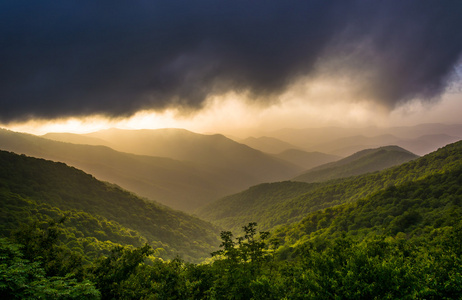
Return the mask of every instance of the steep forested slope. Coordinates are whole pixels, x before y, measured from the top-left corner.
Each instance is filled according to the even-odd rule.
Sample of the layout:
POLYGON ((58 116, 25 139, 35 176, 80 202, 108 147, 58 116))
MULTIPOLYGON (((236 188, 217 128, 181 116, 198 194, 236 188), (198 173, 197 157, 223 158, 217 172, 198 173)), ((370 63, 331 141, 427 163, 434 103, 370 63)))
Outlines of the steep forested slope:
MULTIPOLYGON (((317 184, 312 184, 300 182, 283 181, 285 182, 267 183, 254 186, 242 192, 225 197, 206 206, 195 211, 201 218, 212 221, 223 228, 237 232, 241 229, 242 225, 250 222, 255 221, 266 230, 268 227, 264 225, 264 221, 261 217, 266 215, 269 208, 283 202, 304 194, 316 188, 317 184)), ((273 217, 284 219, 289 218, 284 211, 274 212, 273 217)))
POLYGON ((431 234, 435 234, 434 229, 454 226, 462 222, 462 160, 456 166, 449 169, 444 169, 439 172, 417 180, 391 186, 380 191, 351 203, 347 203, 308 214, 299 222, 278 228, 273 235, 279 238, 281 243, 287 246, 299 246, 309 241, 332 239, 344 234, 362 239, 367 236, 376 235, 394 236, 399 233, 404 233, 407 238, 423 236, 427 237, 431 234))
MULTIPOLYGON (((219 225, 226 225, 230 229, 237 229, 242 223, 255 221, 265 229, 270 229, 278 225, 299 221, 307 214, 322 209, 349 202, 353 202, 388 187, 402 184, 425 178, 434 174, 455 170, 462 162, 462 142, 456 142, 425 156, 392 168, 373 173, 342 179, 338 179, 316 184, 306 184, 307 192, 296 193, 291 197, 284 198, 279 201, 269 201, 267 205, 264 188, 259 190, 263 193, 261 197, 251 193, 243 192, 231 197, 223 198, 210 204, 199 211, 198 215, 219 225), (246 213, 242 215, 234 212, 236 207, 246 207, 246 213), (258 210, 253 208, 259 206, 258 210)), ((290 184, 280 184, 278 190, 272 192, 282 194, 292 194, 290 184)))
POLYGON ((112 247, 114 243, 137 245, 147 241, 156 248, 162 248, 166 251, 159 252, 165 257, 174 257, 177 253, 190 260, 196 260, 207 256, 217 245, 217 230, 210 224, 181 212, 170 209, 154 203, 143 200, 133 194, 97 180, 92 176, 62 163, 53 162, 0 151, 0 198, 1 212, 0 229, 2 234, 6 235, 21 224, 34 220, 57 219, 67 215, 68 220, 64 224, 68 229, 69 234, 67 242, 80 244, 80 247, 90 247, 89 243, 93 241, 95 249, 112 247))
MULTIPOLYGON (((147 239, 140 230, 130 229, 122 223, 126 219, 138 226, 135 217, 145 222, 153 204, 145 203, 146 215, 136 209, 139 198, 96 180, 99 188, 93 186, 94 178, 75 169, 56 163, 0 152, 0 179, 2 232, 8 231, 23 218, 48 219, 68 215, 60 229, 55 224, 23 228, 11 241, 0 237, 0 293, 9 298, 39 298, 90 299, 142 299, 146 297, 165 299, 332 299, 461 299, 462 249, 462 143, 456 143, 415 161, 371 175, 354 177, 363 184, 352 187, 359 190, 370 184, 369 190, 381 186, 378 191, 337 206, 307 214, 301 221, 274 230, 271 234, 260 232, 253 222, 244 227, 244 235, 236 239, 230 232, 222 232, 221 250, 213 253, 215 258, 204 264, 190 264, 178 259, 164 262, 149 256, 154 253, 148 246, 119 248, 109 241, 114 239, 138 246, 147 239), (101 196, 104 189, 111 195, 97 211, 108 209, 106 217, 85 213, 73 208, 78 203, 94 207, 93 198, 101 196), (124 209, 125 214, 117 222, 107 218, 116 214, 112 203, 129 203, 124 209), (76 258, 75 252, 82 248, 89 261, 83 266, 76 258), (56 232, 67 248, 56 245, 53 236, 56 232), (63 209, 45 203, 48 198, 53 203, 62 205, 63 209), (97 259, 91 252, 99 252, 105 255, 97 259), (23 164, 28 168, 12 169, 23 164), (121 191, 127 197, 116 197, 121 191), (43 172, 43 180, 35 179, 43 172), (60 186, 69 185, 68 189, 56 188, 60 186)), ((356 184, 350 179, 314 184, 296 182, 287 182, 261 185, 247 190, 249 196, 268 198, 274 203, 293 197, 306 195, 326 187, 347 182, 356 184)), ((179 236, 168 229, 177 228, 182 229, 190 223, 181 218, 176 222, 169 222, 161 229, 171 240, 179 236)), ((198 246, 188 241, 180 245, 192 248, 198 246)), ((200 235, 194 237, 195 242, 204 241, 200 235)), ((194 236, 195 230, 191 229, 184 234, 194 236)), ((254 204, 261 204, 260 198, 254 204)))
POLYGON ((295 181, 314 182, 320 182, 332 179, 354 176, 381 170, 409 161, 418 157, 410 152, 397 146, 387 146, 379 148, 363 150, 343 159, 316 167, 294 178, 295 181))

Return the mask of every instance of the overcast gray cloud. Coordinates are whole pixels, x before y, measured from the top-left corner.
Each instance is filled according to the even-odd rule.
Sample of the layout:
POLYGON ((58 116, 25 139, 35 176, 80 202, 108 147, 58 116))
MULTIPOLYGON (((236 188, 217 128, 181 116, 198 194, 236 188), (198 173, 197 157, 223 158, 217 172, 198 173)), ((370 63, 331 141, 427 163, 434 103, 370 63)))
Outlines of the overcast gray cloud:
POLYGON ((368 96, 390 107, 413 98, 432 99, 442 92, 462 52, 462 1, 361 1, 357 0, 319 1, 214 1, 210 0, 192 1, 17 1, 0 2, 0 121, 6 122, 38 117, 48 118, 97 114, 124 116, 146 108, 164 108, 175 104, 198 109, 208 95, 224 93, 228 91, 248 91, 260 100, 281 93, 300 76, 312 76, 322 61, 340 61, 331 72, 346 72, 360 79, 368 96))

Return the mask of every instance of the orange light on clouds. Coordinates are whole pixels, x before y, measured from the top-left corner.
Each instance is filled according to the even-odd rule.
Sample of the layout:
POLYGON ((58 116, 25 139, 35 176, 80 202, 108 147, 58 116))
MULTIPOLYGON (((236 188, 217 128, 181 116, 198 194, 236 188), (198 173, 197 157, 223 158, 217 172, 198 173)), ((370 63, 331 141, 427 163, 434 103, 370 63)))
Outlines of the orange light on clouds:
POLYGON ((202 109, 185 113, 178 108, 171 108, 163 111, 145 110, 126 118, 110 118, 102 115, 46 120, 30 120, 26 122, 2 126, 14 131, 26 132, 38 135, 53 132, 87 133, 110 128, 133 129, 182 128, 200 133, 222 133, 242 137, 254 134, 260 134, 282 128, 299 128, 333 126, 353 127, 370 126, 387 127, 431 122, 454 123, 460 122, 462 94, 445 94, 440 102, 423 104, 419 101, 410 102, 393 110, 380 105, 376 102, 358 98, 357 92, 348 80, 319 77, 315 79, 306 78, 295 83, 275 101, 270 104, 250 99, 247 93, 230 92, 223 95, 209 97, 202 109))

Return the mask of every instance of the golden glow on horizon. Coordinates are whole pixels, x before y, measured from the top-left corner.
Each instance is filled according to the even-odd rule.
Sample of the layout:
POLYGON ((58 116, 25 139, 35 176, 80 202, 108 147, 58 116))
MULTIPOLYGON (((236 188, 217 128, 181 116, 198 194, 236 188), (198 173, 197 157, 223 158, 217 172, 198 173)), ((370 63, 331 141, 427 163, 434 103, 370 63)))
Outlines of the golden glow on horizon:
POLYGON ((297 128, 332 126, 343 126, 348 127, 373 126, 385 127, 433 122, 454 123, 460 122, 462 94, 448 94, 444 95, 441 102, 432 104, 423 104, 417 101, 410 102, 390 112, 385 108, 372 101, 358 100, 355 95, 355 91, 349 88, 348 81, 309 80, 305 79, 293 84, 290 89, 279 97, 279 101, 269 105, 249 99, 247 93, 239 94, 231 92, 221 96, 213 96, 208 99, 203 109, 186 114, 176 108, 172 108, 162 111, 141 111, 128 118, 110 118, 99 115, 75 118, 48 120, 32 120, 21 123, 1 126, 14 131, 25 132, 39 135, 52 132, 87 133, 114 127, 124 129, 184 128, 199 133, 221 133, 244 137, 257 132, 261 133, 286 127, 297 128))
POLYGON ((28 122, 15 123, 3 126, 13 131, 24 132, 40 135, 50 132, 58 132, 81 133, 87 133, 107 128, 110 123, 104 118, 97 116, 93 116, 87 117, 78 118, 74 117, 70 118, 65 118, 46 120, 37 119, 26 121, 28 122))

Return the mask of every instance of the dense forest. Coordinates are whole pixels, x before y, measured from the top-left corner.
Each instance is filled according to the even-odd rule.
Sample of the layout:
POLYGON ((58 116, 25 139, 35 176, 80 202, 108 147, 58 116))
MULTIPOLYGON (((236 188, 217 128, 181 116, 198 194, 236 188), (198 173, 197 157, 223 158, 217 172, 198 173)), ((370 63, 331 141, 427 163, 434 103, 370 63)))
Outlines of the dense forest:
MULTIPOLYGON (((0 151, 1 232, 0 247, 0 294, 11 299, 51 298, 56 299, 461 299, 462 290, 462 141, 447 146, 435 152, 402 165, 374 173, 317 183, 285 182, 260 185, 243 192, 245 197, 230 196, 229 205, 241 211, 264 208, 265 200, 274 218, 283 218, 280 223, 260 217, 263 222, 242 222, 238 231, 235 226, 224 227, 220 236, 214 226, 201 220, 142 199, 113 185, 98 181, 91 176, 66 165, 0 151), (256 200, 246 203, 246 197, 252 197, 256 200)), ((254 212, 246 216, 252 218, 258 215, 254 212)))
POLYGON ((391 186, 399 186, 403 184, 425 178, 432 175, 454 170, 462 164, 462 141, 447 146, 427 155, 397 166, 377 172, 325 181, 317 183, 291 182, 283 182, 259 185, 237 194, 227 196, 200 209, 197 213, 200 217, 235 232, 244 224, 251 222, 256 222, 265 230, 269 230, 277 226, 301 221, 307 214, 337 205, 356 201, 391 186))
POLYGON ((44 222, 66 218, 63 243, 72 248, 105 249, 115 244, 139 246, 146 242, 161 252, 163 258, 173 258, 178 254, 189 260, 196 261, 203 259, 217 246, 219 230, 211 224, 183 213, 140 198, 133 194, 113 185, 99 181, 90 175, 61 163, 53 162, 0 151, 0 188, 1 202, 0 229, 2 234, 6 235, 22 224, 30 222, 44 222))
POLYGON ((212 253, 214 259, 202 264, 190 264, 178 258, 165 262, 155 257, 153 249, 148 245, 136 248, 116 246, 107 254, 86 263, 77 255, 59 246, 55 242, 59 234, 56 223, 52 222, 43 227, 31 226, 15 233, 10 239, 0 238, 0 293, 8 299, 168 299, 458 299, 462 298, 461 223, 441 228, 426 237, 408 238, 404 233, 392 236, 374 235, 358 241, 345 234, 334 239, 305 243, 294 252, 290 259, 283 257, 274 240, 268 238, 268 232, 257 233, 255 222, 244 227, 244 235, 234 239, 232 232, 222 232, 221 250, 212 253))

